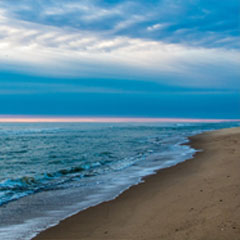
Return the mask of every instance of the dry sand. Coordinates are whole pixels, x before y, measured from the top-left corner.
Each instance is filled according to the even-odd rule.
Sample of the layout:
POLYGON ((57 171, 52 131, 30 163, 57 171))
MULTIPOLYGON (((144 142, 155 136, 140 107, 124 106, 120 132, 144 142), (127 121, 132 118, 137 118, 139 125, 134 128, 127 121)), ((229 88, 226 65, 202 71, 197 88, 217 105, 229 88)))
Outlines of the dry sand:
POLYGON ((144 183, 138 185, 131 188, 122 194, 116 199, 88 209, 61 222, 58 226, 50 228, 35 238, 37 240, 94 240, 181 240, 240 240, 240 128, 235 128, 211 132, 202 134, 191 138, 191 146, 197 149, 204 149, 204 151, 196 154, 194 158, 178 165, 167 169, 161 170, 155 175, 146 178, 144 183))

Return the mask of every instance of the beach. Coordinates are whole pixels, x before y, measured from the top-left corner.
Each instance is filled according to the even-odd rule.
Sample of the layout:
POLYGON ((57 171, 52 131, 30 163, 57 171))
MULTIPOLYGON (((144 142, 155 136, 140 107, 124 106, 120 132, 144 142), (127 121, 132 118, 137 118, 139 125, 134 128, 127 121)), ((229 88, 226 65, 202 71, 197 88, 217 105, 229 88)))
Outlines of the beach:
POLYGON ((190 144, 194 149, 204 150, 197 153, 194 158, 169 168, 160 170, 154 175, 145 178, 143 183, 132 187, 113 200, 85 210, 63 221, 58 225, 43 232, 33 239, 37 240, 55 240, 59 239, 70 240, 85 239, 100 240, 104 239, 125 240, 151 240, 176 240, 220 240, 224 239, 233 240, 240 240, 240 176, 239 172, 240 166, 240 128, 233 128, 204 133, 190 138, 190 144))

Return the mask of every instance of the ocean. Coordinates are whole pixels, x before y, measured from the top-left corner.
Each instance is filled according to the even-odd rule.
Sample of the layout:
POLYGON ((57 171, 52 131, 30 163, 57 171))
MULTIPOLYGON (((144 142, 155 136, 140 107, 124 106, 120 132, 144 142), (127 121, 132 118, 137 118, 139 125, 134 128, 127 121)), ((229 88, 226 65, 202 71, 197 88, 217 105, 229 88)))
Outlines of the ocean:
POLYGON ((188 137, 207 131, 224 128, 240 126, 237 122, 227 122, 223 123, 17 123, 0 123, 0 239, 9 240, 31 239, 39 232, 51 226, 55 225, 61 220, 91 206, 113 199, 131 186, 143 181, 143 177, 153 174, 158 170, 172 166, 191 158, 197 150, 183 144, 188 142, 188 137))

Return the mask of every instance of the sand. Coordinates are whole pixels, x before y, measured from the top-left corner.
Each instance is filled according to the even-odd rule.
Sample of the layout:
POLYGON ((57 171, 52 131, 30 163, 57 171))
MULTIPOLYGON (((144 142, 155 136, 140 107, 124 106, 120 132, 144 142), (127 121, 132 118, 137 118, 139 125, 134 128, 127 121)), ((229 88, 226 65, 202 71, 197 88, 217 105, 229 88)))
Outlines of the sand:
POLYGON ((122 194, 116 199, 88 209, 63 221, 58 225, 47 230, 39 234, 35 239, 38 240, 81 240, 109 240, 191 240, 240 240, 240 128, 235 128, 205 133, 191 138, 191 146, 197 149, 202 149, 205 151, 197 153, 194 159, 188 160, 176 166, 167 169, 161 170, 155 175, 146 178, 144 183, 134 186, 122 194))

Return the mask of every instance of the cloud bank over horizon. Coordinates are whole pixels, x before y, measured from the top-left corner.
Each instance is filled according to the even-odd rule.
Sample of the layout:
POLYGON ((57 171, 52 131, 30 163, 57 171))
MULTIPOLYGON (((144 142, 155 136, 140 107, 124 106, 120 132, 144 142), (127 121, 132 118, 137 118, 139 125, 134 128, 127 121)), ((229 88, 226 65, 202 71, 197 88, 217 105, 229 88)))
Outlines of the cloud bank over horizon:
POLYGON ((217 95, 232 96, 235 100, 240 88, 240 41, 239 14, 240 2, 236 0, 223 1, 211 0, 207 1, 167 0, 134 1, 126 0, 121 1, 113 0, 65 0, 55 1, 51 0, 21 1, 14 0, 10 1, 2 0, 0 6, 0 93, 3 97, 17 95, 26 97, 33 94, 66 94, 72 96, 78 94, 114 94, 143 95, 150 99, 155 95, 159 98, 161 94, 183 94, 194 95, 217 95))

